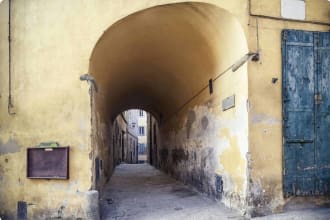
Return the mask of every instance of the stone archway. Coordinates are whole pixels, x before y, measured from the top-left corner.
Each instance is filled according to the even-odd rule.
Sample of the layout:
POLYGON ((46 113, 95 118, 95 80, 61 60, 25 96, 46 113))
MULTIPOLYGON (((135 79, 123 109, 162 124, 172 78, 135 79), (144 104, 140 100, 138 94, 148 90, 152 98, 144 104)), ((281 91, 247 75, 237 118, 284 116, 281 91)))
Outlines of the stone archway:
POLYGON ((213 196, 224 195, 223 201, 235 200, 237 207, 244 206, 247 181, 245 154, 248 150, 246 101, 248 96, 247 68, 243 65, 238 71, 234 72, 229 68, 248 52, 246 40, 243 29, 237 19, 227 11, 211 4, 186 2, 152 7, 132 14, 118 21, 107 29, 96 44, 90 60, 90 72, 97 82, 98 91, 93 94, 94 129, 94 156, 102 155, 103 149, 111 142, 105 138, 111 129, 111 122, 118 113, 129 108, 142 108, 158 116, 161 122, 160 135, 162 140, 156 158, 162 158, 161 153, 167 150, 167 165, 158 160, 156 164, 163 164, 160 168, 184 181, 213 196), (235 97, 235 106, 227 111, 222 110, 221 102, 228 97, 235 97), (213 79, 214 92, 210 96, 207 86, 209 79, 213 79), (227 74, 219 77, 223 72, 227 74))

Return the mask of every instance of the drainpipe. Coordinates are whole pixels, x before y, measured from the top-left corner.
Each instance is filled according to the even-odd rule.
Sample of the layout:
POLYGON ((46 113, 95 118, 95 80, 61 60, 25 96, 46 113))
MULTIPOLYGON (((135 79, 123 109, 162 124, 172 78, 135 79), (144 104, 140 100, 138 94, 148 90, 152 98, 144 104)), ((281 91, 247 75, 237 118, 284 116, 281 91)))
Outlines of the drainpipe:
POLYGON ((80 76, 80 80, 83 81, 87 81, 87 82, 90 86, 94 88, 95 92, 98 92, 98 87, 95 79, 92 75, 88 74, 84 74, 80 76))
POLYGON ((12 98, 12 62, 11 43, 11 16, 12 6, 12 2, 13 1, 9 0, 8 13, 8 91, 8 114, 11 115, 15 115, 16 113, 12 111, 14 106, 13 107, 12 98))

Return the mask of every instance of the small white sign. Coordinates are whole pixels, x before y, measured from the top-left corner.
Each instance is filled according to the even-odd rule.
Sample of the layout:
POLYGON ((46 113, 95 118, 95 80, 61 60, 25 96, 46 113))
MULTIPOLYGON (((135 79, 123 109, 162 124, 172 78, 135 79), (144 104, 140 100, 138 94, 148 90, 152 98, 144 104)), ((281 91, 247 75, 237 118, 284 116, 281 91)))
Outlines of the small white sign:
POLYGON ((305 0, 281 0, 281 16, 285 18, 294 19, 305 20, 305 0))

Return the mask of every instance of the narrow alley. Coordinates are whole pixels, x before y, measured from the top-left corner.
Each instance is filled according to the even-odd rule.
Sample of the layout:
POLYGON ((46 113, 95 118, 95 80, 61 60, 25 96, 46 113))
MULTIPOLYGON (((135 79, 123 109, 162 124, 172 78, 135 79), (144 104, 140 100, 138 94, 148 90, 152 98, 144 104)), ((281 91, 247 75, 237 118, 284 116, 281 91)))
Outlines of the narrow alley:
POLYGON ((249 219, 330 220, 330 0, 134 0, 70 0, 43 1, 39 0, 0 0, 0 220, 101 220, 105 219, 164 220, 196 220, 249 219))
POLYGON ((127 219, 141 219, 145 220, 166 219, 192 219, 201 220, 205 219, 209 220, 214 219, 244 219, 238 212, 228 208, 210 199, 191 189, 187 186, 163 173, 148 164, 121 164, 116 169, 114 173, 106 187, 101 200, 101 211, 102 219, 116 219, 120 220, 127 219))

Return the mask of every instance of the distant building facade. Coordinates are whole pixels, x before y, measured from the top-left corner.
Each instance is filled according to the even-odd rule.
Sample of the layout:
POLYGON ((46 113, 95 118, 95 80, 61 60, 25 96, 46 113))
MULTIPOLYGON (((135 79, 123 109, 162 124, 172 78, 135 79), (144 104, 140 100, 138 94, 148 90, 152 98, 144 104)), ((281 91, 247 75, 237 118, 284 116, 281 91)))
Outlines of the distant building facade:
POLYGON ((149 113, 143 110, 139 109, 130 109, 132 110, 125 111, 125 114, 128 122, 128 126, 131 132, 138 137, 138 161, 141 163, 147 161, 147 137, 148 131, 147 120, 149 113))
POLYGON ((138 139, 133 129, 128 122, 128 120, 131 116, 126 112, 123 112, 125 113, 118 115, 114 123, 114 131, 112 135, 113 144, 112 142, 112 144, 114 149, 120 150, 114 154, 118 157, 118 162, 133 163, 137 163, 138 157, 138 150, 137 146, 138 142, 138 139))

